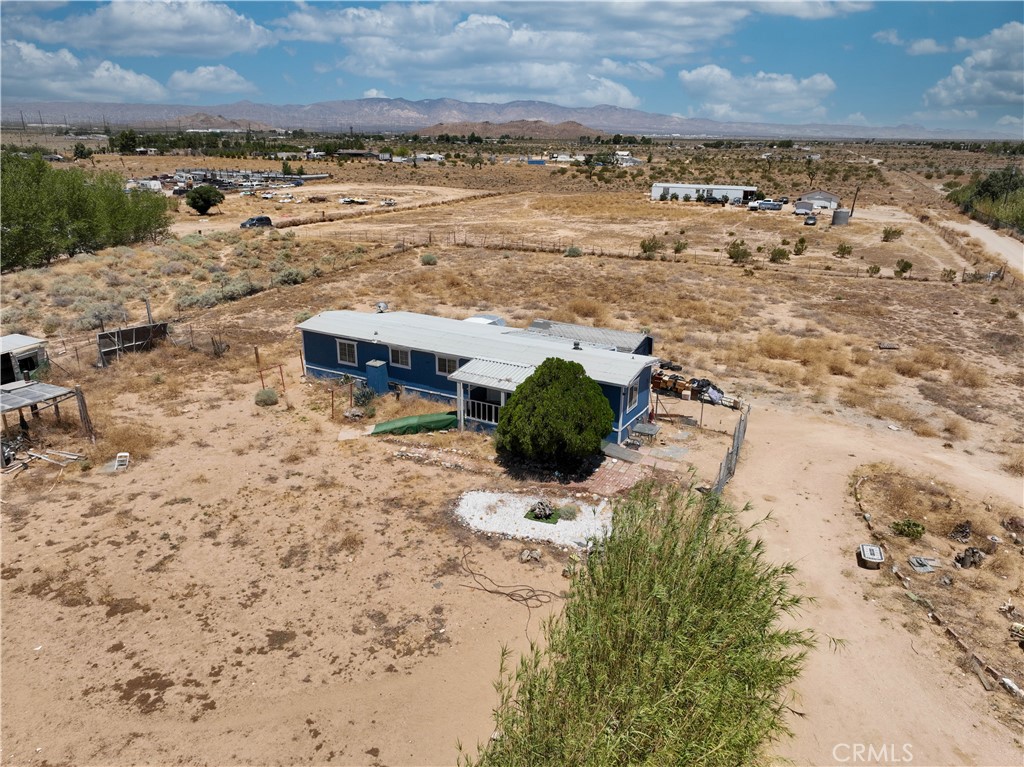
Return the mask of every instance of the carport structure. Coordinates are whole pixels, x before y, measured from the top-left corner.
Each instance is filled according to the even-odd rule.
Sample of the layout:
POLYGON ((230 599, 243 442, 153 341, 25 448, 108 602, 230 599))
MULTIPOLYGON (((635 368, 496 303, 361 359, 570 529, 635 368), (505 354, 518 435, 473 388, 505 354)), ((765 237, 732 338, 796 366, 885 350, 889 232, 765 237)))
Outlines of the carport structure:
POLYGON ((71 389, 37 381, 18 381, 0 386, 0 416, 5 436, 9 433, 8 414, 17 411, 19 415, 19 423, 26 424, 23 411, 27 407, 33 418, 39 418, 40 411, 52 407, 56 420, 60 420, 60 403, 72 398, 76 399, 82 426, 88 435, 93 439, 93 431, 86 407, 85 399, 80 387, 71 389))

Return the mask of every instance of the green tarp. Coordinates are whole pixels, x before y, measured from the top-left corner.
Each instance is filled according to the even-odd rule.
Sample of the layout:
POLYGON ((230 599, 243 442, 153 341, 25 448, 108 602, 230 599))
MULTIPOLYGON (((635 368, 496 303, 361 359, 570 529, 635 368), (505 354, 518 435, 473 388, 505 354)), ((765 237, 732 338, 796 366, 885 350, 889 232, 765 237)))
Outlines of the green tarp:
POLYGON ((371 434, 411 434, 457 428, 458 424, 458 416, 454 413, 441 413, 406 417, 377 424, 371 434))

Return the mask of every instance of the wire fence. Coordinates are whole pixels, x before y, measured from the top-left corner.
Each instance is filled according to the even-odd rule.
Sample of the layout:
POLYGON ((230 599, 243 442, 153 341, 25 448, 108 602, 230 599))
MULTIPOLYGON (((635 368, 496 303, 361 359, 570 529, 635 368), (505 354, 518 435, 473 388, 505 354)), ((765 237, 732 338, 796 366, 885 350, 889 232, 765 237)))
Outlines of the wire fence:
POLYGON ((747 405, 742 412, 733 434, 732 444, 721 463, 716 481, 713 487, 714 493, 721 493, 730 479, 734 476, 745 436, 747 421, 751 405, 747 405))
POLYGON ((822 257, 813 261, 774 263, 767 257, 756 256, 743 263, 736 263, 723 252, 698 252, 694 251, 645 253, 637 245, 623 248, 582 245, 571 238, 533 239, 505 234, 484 234, 460 228, 397 232, 384 227, 344 233, 338 236, 351 241, 393 242, 394 251, 399 252, 413 248, 436 247, 465 248, 526 253, 555 253, 570 257, 588 256, 641 261, 661 261, 727 268, 741 267, 752 270, 818 276, 890 280, 895 278, 908 283, 936 281, 953 282, 990 281, 989 274, 995 274, 998 281, 1008 277, 1015 284, 1017 277, 1001 268, 981 273, 986 279, 970 279, 972 274, 963 268, 965 278, 954 269, 914 267, 912 274, 895 275, 885 274, 867 264, 836 259, 832 264, 822 257))

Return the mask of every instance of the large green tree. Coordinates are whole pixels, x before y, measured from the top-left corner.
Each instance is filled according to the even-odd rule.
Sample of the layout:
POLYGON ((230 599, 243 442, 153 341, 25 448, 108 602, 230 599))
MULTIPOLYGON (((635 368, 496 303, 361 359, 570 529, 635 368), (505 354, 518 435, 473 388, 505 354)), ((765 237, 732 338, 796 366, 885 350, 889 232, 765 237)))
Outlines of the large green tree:
POLYGON ((209 185, 202 185, 195 187, 186 194, 185 200, 188 206, 196 210, 199 215, 206 215, 210 209, 224 201, 224 195, 216 187, 209 185))
POLYGON ((614 414, 598 383, 588 377, 581 364, 556 358, 548 358, 514 392, 500 411, 496 437, 498 450, 533 460, 546 461, 562 465, 575 463, 600 451, 601 442, 613 429, 614 414))

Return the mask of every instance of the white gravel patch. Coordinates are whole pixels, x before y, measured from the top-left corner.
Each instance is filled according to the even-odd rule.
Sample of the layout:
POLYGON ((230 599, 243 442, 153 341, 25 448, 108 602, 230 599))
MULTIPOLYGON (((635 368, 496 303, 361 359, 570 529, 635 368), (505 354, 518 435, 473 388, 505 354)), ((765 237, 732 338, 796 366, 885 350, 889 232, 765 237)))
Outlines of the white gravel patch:
POLYGON ((460 498, 455 511, 460 520, 472 529, 518 539, 534 541, 546 541, 559 545, 585 548, 588 538, 604 538, 611 528, 612 508, 608 501, 602 501, 597 505, 582 503, 576 498, 569 497, 545 499, 557 507, 573 504, 580 509, 575 520, 562 519, 554 524, 528 519, 525 516, 532 506, 543 498, 537 496, 481 491, 469 491, 460 498))

